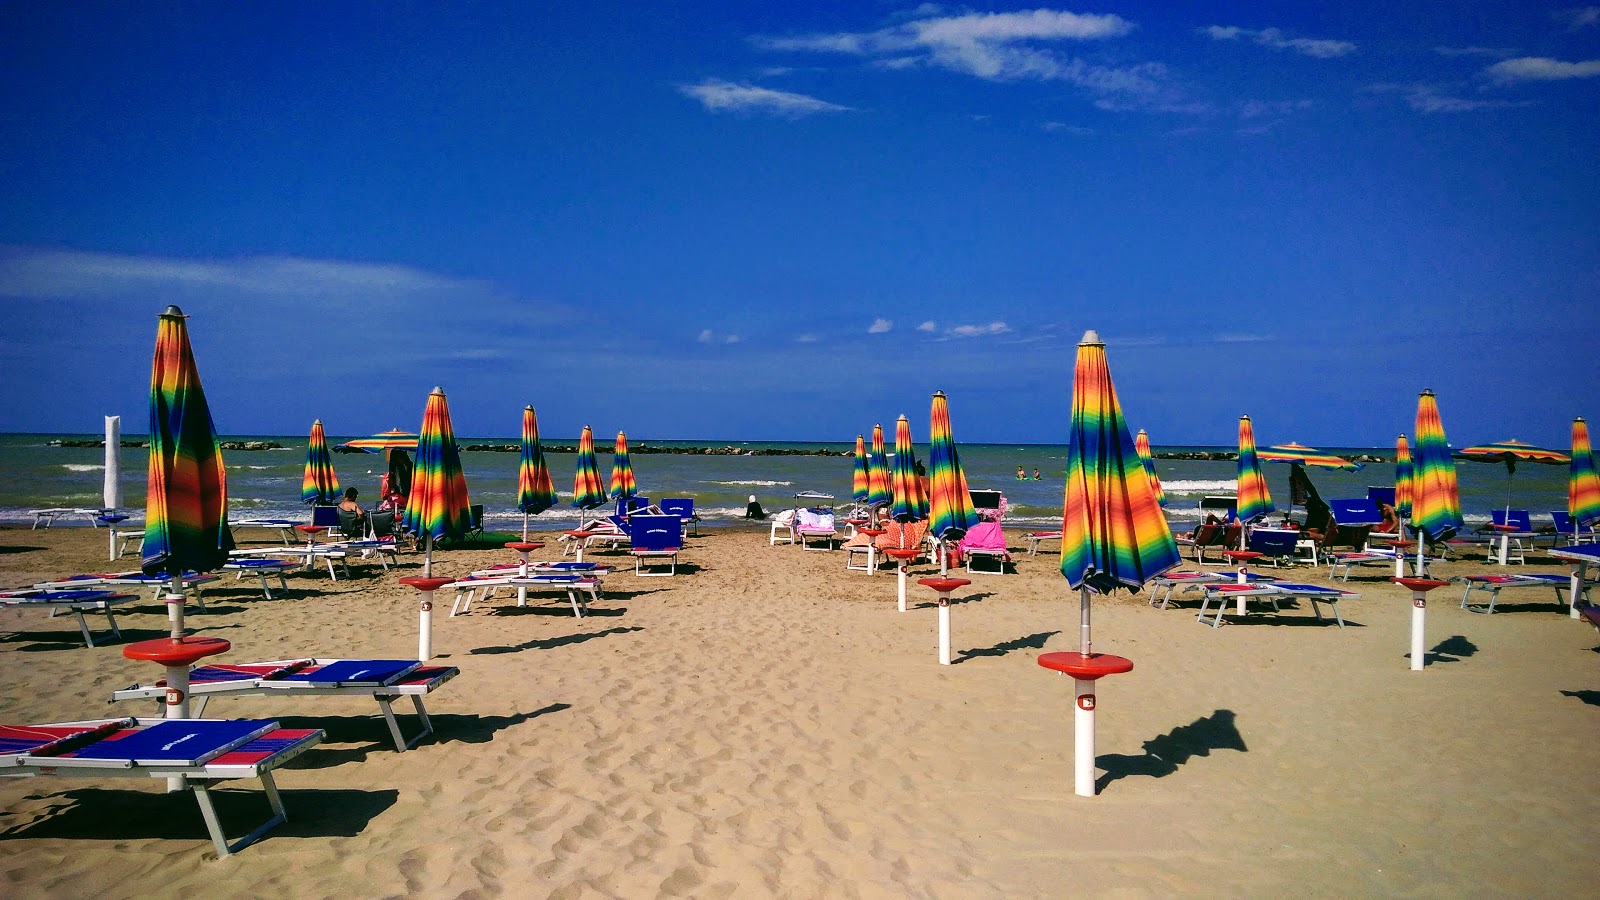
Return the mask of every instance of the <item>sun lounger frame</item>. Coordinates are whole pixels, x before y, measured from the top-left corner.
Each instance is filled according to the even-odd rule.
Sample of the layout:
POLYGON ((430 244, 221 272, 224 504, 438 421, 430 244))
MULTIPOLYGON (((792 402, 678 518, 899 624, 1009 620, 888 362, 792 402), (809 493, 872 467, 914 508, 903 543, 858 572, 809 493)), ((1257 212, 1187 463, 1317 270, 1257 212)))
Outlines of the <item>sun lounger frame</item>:
POLYGON ((1326 588, 1315 585, 1273 582, 1243 585, 1226 583, 1207 585, 1197 619, 1203 625, 1212 600, 1218 601, 1218 608, 1209 627, 1219 628, 1229 601, 1235 601, 1240 597, 1265 599, 1272 603, 1274 613, 1282 612, 1278 601, 1285 599, 1308 599, 1318 621, 1324 621, 1320 605, 1327 602, 1339 628, 1343 630, 1345 626, 1338 607, 1339 599, 1359 599, 1359 594, 1334 588, 1326 588))
POLYGON ((106 590, 70 590, 64 591, 32 589, 0 593, 0 606, 10 606, 20 608, 39 607, 48 609, 51 616, 62 610, 71 611, 74 615, 87 648, 94 648, 95 642, 84 615, 85 612, 103 612, 107 618, 109 630, 113 639, 121 639, 121 633, 114 616, 114 605, 126 601, 137 600, 135 595, 106 590), (56 596, 63 594, 78 594, 77 598, 56 596))
MULTIPOLYGON (((1495 574, 1465 576, 1460 579, 1466 584, 1460 608, 1469 612, 1489 615, 1494 613, 1500 591, 1509 588, 1534 587, 1546 587, 1554 589, 1558 604, 1563 602, 1563 591, 1571 592, 1571 580, 1566 576, 1550 574, 1495 574), (1474 589, 1487 592, 1489 596, 1486 604, 1473 604, 1468 602, 1474 589)), ((1581 592, 1587 599, 1589 592, 1586 584, 1581 592)))

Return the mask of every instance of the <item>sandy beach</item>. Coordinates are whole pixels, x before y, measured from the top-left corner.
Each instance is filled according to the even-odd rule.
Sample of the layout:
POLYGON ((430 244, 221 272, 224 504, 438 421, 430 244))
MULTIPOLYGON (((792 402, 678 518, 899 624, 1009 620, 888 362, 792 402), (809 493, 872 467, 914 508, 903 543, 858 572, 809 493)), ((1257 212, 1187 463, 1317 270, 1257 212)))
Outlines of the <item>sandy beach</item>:
MULTIPOLYGON (((1134 671, 1100 683, 1098 798, 1072 795, 1072 683, 1035 663, 1041 651, 1076 649, 1076 604, 1050 555, 1018 555, 1015 574, 975 576, 953 604, 955 666, 938 666, 932 593, 913 585, 911 612, 896 611, 894 575, 845 572, 843 554, 768 546, 765 530, 722 530, 690 540, 676 578, 609 577, 603 601, 583 620, 552 599, 520 611, 501 599, 434 623, 435 660, 462 672, 428 699, 437 737, 397 754, 371 701, 240 698, 213 701, 208 716, 274 717, 287 726, 326 728, 327 741, 278 773, 290 821, 238 855, 217 861, 191 796, 163 794, 157 782, 84 779, 0 779, 0 866, 7 896, 601 896, 792 897, 1251 896, 1578 896, 1592 892, 1600 872, 1590 841, 1600 822, 1588 761, 1600 731, 1599 634, 1568 617, 1546 590, 1509 590, 1493 617, 1460 611, 1458 587, 1436 591, 1428 613, 1429 667, 1408 672, 1409 596, 1371 569, 1349 583, 1363 597, 1340 604, 1349 628, 1317 623, 1306 605, 1212 629, 1196 623, 1192 599, 1162 611, 1124 594, 1094 605, 1095 649, 1132 658, 1134 671)), ((310 656, 409 657, 417 647, 415 595, 375 565, 358 565, 351 581, 296 573, 288 596, 268 602, 246 581, 208 591, 209 612, 190 615, 191 632, 228 638, 231 662, 310 656)), ((153 713, 147 704, 106 705, 111 690, 156 677, 153 665, 125 660, 116 641, 85 650, 70 619, 0 610, 0 721, 20 723, 153 713)), ((106 569, 102 531, 0 529, 0 584, 106 569)), ((266 810, 257 782, 237 782, 219 793, 224 822, 236 833, 266 810)), ((508 550, 440 552, 435 568, 450 575, 514 558, 508 550)), ((165 613, 146 604, 119 616, 128 640, 161 636, 165 613)), ((1490 569, 1472 558, 1437 568, 1446 577, 1490 569)), ((1541 556, 1526 571, 1566 572, 1541 556)))

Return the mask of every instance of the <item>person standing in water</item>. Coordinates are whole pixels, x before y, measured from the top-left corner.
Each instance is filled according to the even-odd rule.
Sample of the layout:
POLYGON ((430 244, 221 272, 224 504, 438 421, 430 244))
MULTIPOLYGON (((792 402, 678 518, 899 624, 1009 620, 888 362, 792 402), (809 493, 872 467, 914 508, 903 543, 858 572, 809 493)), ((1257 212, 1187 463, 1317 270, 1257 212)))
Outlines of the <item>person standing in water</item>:
POLYGON ((1023 467, 1019 465, 1017 469, 1016 476, 1016 480, 1026 480, 1026 475, 1025 471, 1023 467))
POLYGON ((1041 475, 1040 471, 1036 468, 1033 472, 1033 480, 1037 481, 1041 479, 1041 475))

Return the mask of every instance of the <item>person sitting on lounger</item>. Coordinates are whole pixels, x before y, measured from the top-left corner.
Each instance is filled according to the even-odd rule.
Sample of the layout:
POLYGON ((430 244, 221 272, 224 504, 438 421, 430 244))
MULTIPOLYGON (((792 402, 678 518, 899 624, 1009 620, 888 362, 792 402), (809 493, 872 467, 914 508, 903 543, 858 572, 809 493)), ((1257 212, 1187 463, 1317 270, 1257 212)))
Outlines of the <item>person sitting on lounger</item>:
POLYGON ((354 515, 356 522, 365 526, 366 512, 356 501, 358 490, 351 486, 345 491, 343 500, 337 505, 340 510, 354 515))

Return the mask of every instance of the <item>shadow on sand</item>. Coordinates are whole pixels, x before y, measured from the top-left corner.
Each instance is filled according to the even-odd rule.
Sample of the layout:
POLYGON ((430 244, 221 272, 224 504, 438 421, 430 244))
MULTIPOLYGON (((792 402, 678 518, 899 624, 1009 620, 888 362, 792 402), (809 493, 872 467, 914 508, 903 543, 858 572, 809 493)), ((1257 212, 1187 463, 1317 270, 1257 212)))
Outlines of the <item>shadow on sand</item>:
POLYGON ((1236 715, 1232 710, 1220 709, 1187 725, 1180 726, 1143 744, 1144 754, 1137 756, 1122 754, 1102 754, 1097 757, 1097 764, 1107 772, 1096 781, 1097 791, 1103 791, 1108 784, 1125 777, 1139 775, 1158 778, 1172 774, 1195 756, 1209 756, 1212 750, 1234 750, 1247 753, 1247 748, 1235 724, 1236 715))
POLYGON ((1027 649, 1041 650, 1050 638, 1061 633, 1059 630, 1049 632, 1041 632, 999 643, 990 647, 966 650, 952 662, 958 664, 977 657, 1000 657, 1014 651, 1027 649))
POLYGON ((501 654, 519 652, 526 650, 545 650, 584 642, 613 635, 630 633, 645 630, 640 626, 610 628, 600 631, 529 640, 520 644, 489 647, 472 648, 469 654, 501 654))

